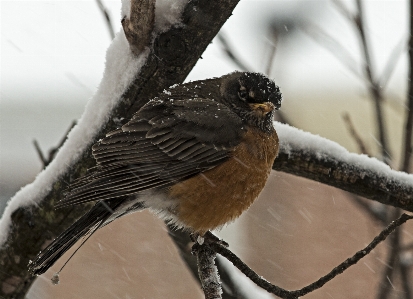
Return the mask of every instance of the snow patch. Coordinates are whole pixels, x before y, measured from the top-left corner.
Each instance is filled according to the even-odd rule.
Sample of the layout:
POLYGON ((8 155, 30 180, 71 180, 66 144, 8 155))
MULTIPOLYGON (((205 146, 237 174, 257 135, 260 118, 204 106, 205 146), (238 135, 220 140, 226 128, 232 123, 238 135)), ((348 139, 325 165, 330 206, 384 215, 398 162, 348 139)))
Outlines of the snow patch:
POLYGON ((373 173, 376 175, 385 177, 389 181, 397 181, 403 184, 413 186, 413 175, 391 169, 388 165, 373 157, 352 153, 337 143, 323 137, 309 133, 288 125, 277 122, 274 122, 274 126, 280 139, 280 152, 291 154, 292 150, 296 151, 311 152, 315 153, 319 159, 337 160, 335 161, 348 163, 350 167, 359 168, 363 176, 373 173))
POLYGON ((14 211, 21 207, 28 207, 32 205, 37 205, 48 193, 56 181, 80 156, 85 149, 91 146, 90 142, 97 134, 102 126, 107 122, 110 115, 110 111, 115 107, 124 92, 133 80, 146 60, 150 50, 146 50, 137 57, 132 54, 125 36, 122 29, 116 36, 107 51, 106 56, 106 65, 102 80, 96 93, 88 103, 83 114, 78 123, 71 131, 66 142, 46 169, 39 173, 34 181, 20 190, 9 201, 0 220, 0 247, 6 241, 11 223, 11 216, 14 211))
POLYGON ((173 25, 181 23, 181 17, 183 10, 187 4, 189 0, 157 0, 155 6, 155 30, 157 33, 164 32, 169 29, 173 25))
MULTIPOLYGON (((157 0, 155 3, 155 33, 158 34, 167 30, 172 26, 180 23, 183 10, 187 4, 189 0, 157 0)), ((122 0, 121 14, 121 18, 125 17, 130 18, 131 0, 122 0)))
POLYGON ((121 19, 125 18, 123 17, 130 18, 130 12, 131 4, 131 0, 121 0, 121 19))

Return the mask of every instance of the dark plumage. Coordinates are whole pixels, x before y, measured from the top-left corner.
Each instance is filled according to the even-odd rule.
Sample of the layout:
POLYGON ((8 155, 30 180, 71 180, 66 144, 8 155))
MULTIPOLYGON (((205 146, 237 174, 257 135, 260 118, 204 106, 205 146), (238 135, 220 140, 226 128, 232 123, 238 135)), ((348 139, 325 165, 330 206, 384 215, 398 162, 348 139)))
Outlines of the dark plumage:
POLYGON ((91 201, 97 201, 94 207, 52 242, 28 267, 33 274, 42 274, 79 239, 124 215, 148 207, 177 226, 202 234, 238 217, 256 198, 264 186, 278 151, 278 138, 273 126, 273 111, 281 106, 281 93, 273 81, 258 73, 235 72, 222 77, 172 86, 139 110, 127 124, 112 132, 92 147, 97 164, 86 176, 73 183, 65 197, 56 207, 60 208, 91 201))

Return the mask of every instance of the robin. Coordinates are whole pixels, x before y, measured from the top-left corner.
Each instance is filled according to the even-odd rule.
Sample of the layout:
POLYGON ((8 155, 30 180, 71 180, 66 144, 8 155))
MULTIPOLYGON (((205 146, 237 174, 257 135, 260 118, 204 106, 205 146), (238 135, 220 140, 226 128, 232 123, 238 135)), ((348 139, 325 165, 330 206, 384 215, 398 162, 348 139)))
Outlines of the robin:
POLYGON ((273 125, 273 112, 280 108, 282 97, 278 87, 272 81, 260 73, 234 72, 221 77, 172 86, 144 106, 122 127, 109 133, 91 148, 97 164, 87 175, 73 184, 63 200, 57 204, 57 208, 93 201, 97 202, 90 210, 59 236, 29 264, 29 269, 35 276, 43 273, 82 237, 89 236, 96 230, 125 215, 147 208, 175 226, 202 235, 235 219, 253 203, 265 185, 278 151, 278 137, 273 125))

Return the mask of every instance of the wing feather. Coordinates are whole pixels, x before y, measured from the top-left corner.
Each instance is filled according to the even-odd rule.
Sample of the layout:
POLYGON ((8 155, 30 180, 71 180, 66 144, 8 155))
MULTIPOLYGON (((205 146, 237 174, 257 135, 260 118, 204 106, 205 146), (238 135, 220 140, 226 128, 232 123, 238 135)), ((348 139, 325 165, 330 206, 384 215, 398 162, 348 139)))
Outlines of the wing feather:
POLYGON ((57 206, 60 207, 98 200, 106 200, 114 198, 123 198, 151 188, 165 188, 175 183, 212 168, 229 158, 233 149, 240 141, 243 133, 242 128, 242 120, 226 106, 211 99, 196 98, 191 100, 152 100, 134 115, 133 119, 119 129, 113 131, 93 146, 92 151, 98 165, 88 174, 71 185, 71 189, 66 196, 57 206))

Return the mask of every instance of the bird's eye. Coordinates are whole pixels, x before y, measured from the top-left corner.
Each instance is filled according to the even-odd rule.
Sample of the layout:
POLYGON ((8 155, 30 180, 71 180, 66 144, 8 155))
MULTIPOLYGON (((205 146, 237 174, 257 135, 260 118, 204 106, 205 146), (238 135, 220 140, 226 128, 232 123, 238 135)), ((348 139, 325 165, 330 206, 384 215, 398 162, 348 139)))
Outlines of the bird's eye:
POLYGON ((240 98, 245 100, 248 94, 248 92, 244 89, 243 89, 238 92, 240 93, 238 93, 240 98))

